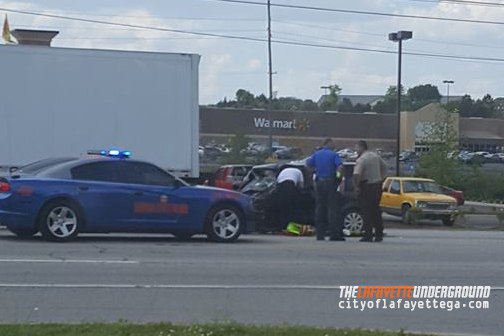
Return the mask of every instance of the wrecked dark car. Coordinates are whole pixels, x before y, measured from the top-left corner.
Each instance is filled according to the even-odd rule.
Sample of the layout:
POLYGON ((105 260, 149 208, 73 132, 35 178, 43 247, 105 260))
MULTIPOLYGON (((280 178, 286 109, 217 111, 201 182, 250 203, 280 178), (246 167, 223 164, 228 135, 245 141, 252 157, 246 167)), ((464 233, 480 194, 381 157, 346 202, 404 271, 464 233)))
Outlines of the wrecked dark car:
MULTIPOLYGON (((280 203, 275 189, 277 176, 284 168, 293 167, 301 170, 304 177, 304 187, 297 201, 298 204, 290 217, 290 221, 301 224, 310 225, 315 226, 315 197, 313 173, 312 169, 305 165, 304 161, 296 161, 298 162, 266 164, 253 167, 246 177, 240 191, 252 197, 254 210, 256 214, 256 225, 257 231, 264 233, 271 232, 276 232, 284 230, 288 224, 279 214, 278 206, 280 203)), ((353 233, 359 233, 363 228, 363 219, 356 201, 353 196, 353 175, 354 163, 345 163, 343 177, 339 187, 339 220, 343 221, 344 231, 345 235, 349 235, 353 233)))

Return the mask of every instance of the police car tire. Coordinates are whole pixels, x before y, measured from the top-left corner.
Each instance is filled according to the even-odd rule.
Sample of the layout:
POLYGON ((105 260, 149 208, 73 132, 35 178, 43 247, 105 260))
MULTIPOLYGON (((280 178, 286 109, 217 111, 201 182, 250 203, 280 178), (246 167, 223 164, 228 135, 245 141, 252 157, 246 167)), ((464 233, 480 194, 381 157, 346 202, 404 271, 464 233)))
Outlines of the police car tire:
POLYGON ((32 229, 15 228, 7 227, 8 230, 13 233, 17 236, 21 238, 30 238, 38 232, 38 230, 32 229))
POLYGON ((37 221, 38 227, 43 238, 50 241, 57 242, 65 242, 73 240, 79 233, 82 228, 83 222, 83 216, 79 207, 75 205, 75 203, 68 200, 57 200, 51 202, 44 206, 44 207, 40 213, 37 221), (52 212, 61 207, 65 207, 71 210, 75 216, 76 222, 76 228, 70 235, 63 237, 54 234, 50 229, 48 225, 48 217, 52 212))
POLYGON ((213 207, 208 213, 205 225, 205 232, 209 240, 216 242, 223 243, 230 243, 236 241, 241 234, 245 223, 244 217, 242 211, 237 207, 233 205, 229 204, 223 204, 213 207), (228 237, 224 238, 217 233, 215 228, 214 223, 215 218, 218 214, 226 211, 229 213, 233 213, 236 215, 238 222, 238 226, 236 232, 228 237))

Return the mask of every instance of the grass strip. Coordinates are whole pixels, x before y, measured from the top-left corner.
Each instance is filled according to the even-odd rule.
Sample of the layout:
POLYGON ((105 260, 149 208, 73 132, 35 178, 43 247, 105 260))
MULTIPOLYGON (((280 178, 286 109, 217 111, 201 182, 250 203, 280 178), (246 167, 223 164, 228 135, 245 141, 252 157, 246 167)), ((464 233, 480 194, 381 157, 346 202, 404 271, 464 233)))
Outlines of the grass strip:
MULTIPOLYGON (((277 327, 231 324, 177 325, 179 324, 134 324, 126 323, 98 324, 95 323, 91 324, 4 324, 0 325, 0 335, 5 336, 271 336, 375 336, 398 336, 413 335, 401 331, 393 332, 345 329, 315 328, 295 326, 281 326, 277 327)), ((413 334, 416 336, 427 336, 425 335, 413 334)))

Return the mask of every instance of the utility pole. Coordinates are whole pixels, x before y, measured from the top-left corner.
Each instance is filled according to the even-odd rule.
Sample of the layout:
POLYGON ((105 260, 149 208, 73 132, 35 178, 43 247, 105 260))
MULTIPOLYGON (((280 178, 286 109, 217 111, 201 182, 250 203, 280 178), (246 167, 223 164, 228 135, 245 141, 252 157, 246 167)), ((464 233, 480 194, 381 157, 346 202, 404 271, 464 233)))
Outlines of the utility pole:
POLYGON ((269 122, 268 133, 269 137, 268 141, 269 149, 269 154, 272 155, 273 153, 273 147, 272 126, 273 122, 272 119, 273 97, 273 75, 272 52, 272 34, 271 11, 271 0, 267 0, 268 24, 268 49, 269 69, 268 73, 269 77, 269 99, 268 118, 269 122))

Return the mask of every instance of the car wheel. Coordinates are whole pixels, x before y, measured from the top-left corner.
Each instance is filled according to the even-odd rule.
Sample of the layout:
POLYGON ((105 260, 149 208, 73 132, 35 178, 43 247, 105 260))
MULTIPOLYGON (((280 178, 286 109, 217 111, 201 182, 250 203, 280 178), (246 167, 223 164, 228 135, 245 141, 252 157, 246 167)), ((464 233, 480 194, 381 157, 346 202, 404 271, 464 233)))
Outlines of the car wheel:
POLYGON ((244 223, 244 218, 240 210, 235 206, 226 204, 217 206, 211 209, 207 217, 206 229, 206 233, 209 239, 216 242, 235 242, 241 234, 244 223))
POLYGON ((451 216, 447 216, 442 219, 442 222, 445 227, 446 226, 453 226, 455 222, 455 221, 451 216))
POLYGON ((401 210, 402 223, 405 224, 410 224, 411 219, 410 218, 410 212, 411 206, 407 204, 406 204, 402 206, 402 212, 401 210))
POLYGON ((30 238, 38 232, 38 230, 32 229, 15 228, 7 227, 8 230, 13 233, 17 236, 21 238, 30 238))
POLYGON ((71 202, 64 200, 53 202, 44 207, 38 219, 38 226, 43 237, 48 240, 52 241, 61 242, 69 241, 73 239, 78 235, 83 223, 83 218, 77 206, 71 202))
POLYGON ((361 213, 356 209, 347 209, 343 214, 343 229, 349 233, 361 232, 363 230, 364 224, 364 220, 361 213))

